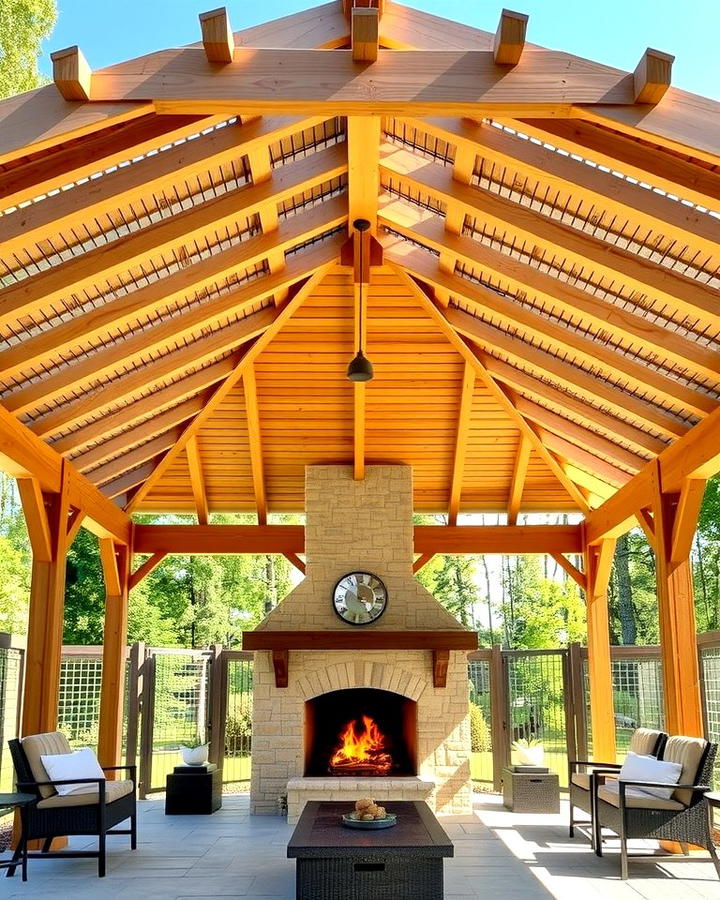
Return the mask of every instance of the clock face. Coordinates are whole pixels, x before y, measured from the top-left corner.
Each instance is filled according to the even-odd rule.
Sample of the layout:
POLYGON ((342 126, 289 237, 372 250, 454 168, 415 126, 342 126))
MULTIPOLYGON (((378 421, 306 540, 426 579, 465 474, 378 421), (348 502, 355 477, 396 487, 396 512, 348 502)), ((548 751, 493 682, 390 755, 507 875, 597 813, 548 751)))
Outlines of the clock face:
POLYGON ((385 610, 387 602, 387 591, 382 581, 376 576, 370 573, 362 572, 353 572, 342 577, 335 586, 333 594, 333 608, 343 621, 353 625, 365 625, 376 621, 385 610))

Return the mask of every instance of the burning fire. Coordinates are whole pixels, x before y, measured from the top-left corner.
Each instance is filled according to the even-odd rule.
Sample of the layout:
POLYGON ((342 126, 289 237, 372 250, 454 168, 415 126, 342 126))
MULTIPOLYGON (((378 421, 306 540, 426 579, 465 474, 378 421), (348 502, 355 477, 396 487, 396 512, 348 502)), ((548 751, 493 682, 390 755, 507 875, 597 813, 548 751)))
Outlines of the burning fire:
POLYGON ((385 751, 385 738, 375 721, 367 715, 363 715, 361 721, 355 720, 350 721, 339 736, 340 744, 330 760, 330 770, 336 774, 365 774, 384 775, 390 772, 392 765, 392 756, 385 751))

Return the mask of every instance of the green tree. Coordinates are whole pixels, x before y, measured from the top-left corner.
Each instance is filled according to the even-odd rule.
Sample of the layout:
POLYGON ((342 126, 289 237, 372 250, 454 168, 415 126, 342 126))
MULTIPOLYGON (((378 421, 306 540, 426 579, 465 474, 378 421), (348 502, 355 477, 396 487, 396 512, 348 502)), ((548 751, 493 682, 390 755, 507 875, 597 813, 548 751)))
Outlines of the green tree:
POLYGON ((0 98, 31 90, 41 85, 44 80, 38 70, 38 60, 42 41, 49 37, 56 21, 57 11, 55 0, 1 0, 0 5, 0 98))

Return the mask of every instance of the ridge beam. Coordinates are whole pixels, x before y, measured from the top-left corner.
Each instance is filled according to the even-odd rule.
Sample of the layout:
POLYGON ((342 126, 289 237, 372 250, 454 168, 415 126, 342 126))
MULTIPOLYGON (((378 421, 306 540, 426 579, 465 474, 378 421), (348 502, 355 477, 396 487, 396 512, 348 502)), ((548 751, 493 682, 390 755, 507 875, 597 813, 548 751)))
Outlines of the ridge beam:
POLYGON ((674 56, 651 48, 647 48, 634 72, 634 98, 636 103, 655 105, 661 100, 670 86, 674 56))
POLYGON ((76 45, 51 53, 51 58, 53 65, 53 80, 61 96, 68 101, 86 101, 90 99, 92 72, 79 46, 76 45))
POLYGON ((233 62, 234 46, 234 39, 228 13, 226 7, 221 7, 198 15, 202 33, 202 41, 206 56, 209 63, 227 64, 233 62))
POLYGON ((524 48, 528 19, 528 15, 503 8, 495 36, 493 53, 495 64, 511 67, 517 65, 521 57, 524 48))

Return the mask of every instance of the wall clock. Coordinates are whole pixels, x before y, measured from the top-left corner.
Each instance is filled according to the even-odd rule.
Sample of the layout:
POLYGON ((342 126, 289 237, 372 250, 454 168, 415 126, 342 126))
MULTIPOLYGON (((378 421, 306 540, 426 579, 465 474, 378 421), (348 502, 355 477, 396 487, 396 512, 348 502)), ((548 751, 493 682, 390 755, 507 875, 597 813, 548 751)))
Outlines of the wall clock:
POLYGON ((336 584, 333 593, 333 607, 338 616, 344 621, 353 625, 367 625, 377 620, 385 610, 388 597, 386 587, 378 577, 370 573, 364 572, 353 572, 343 576, 336 584))

